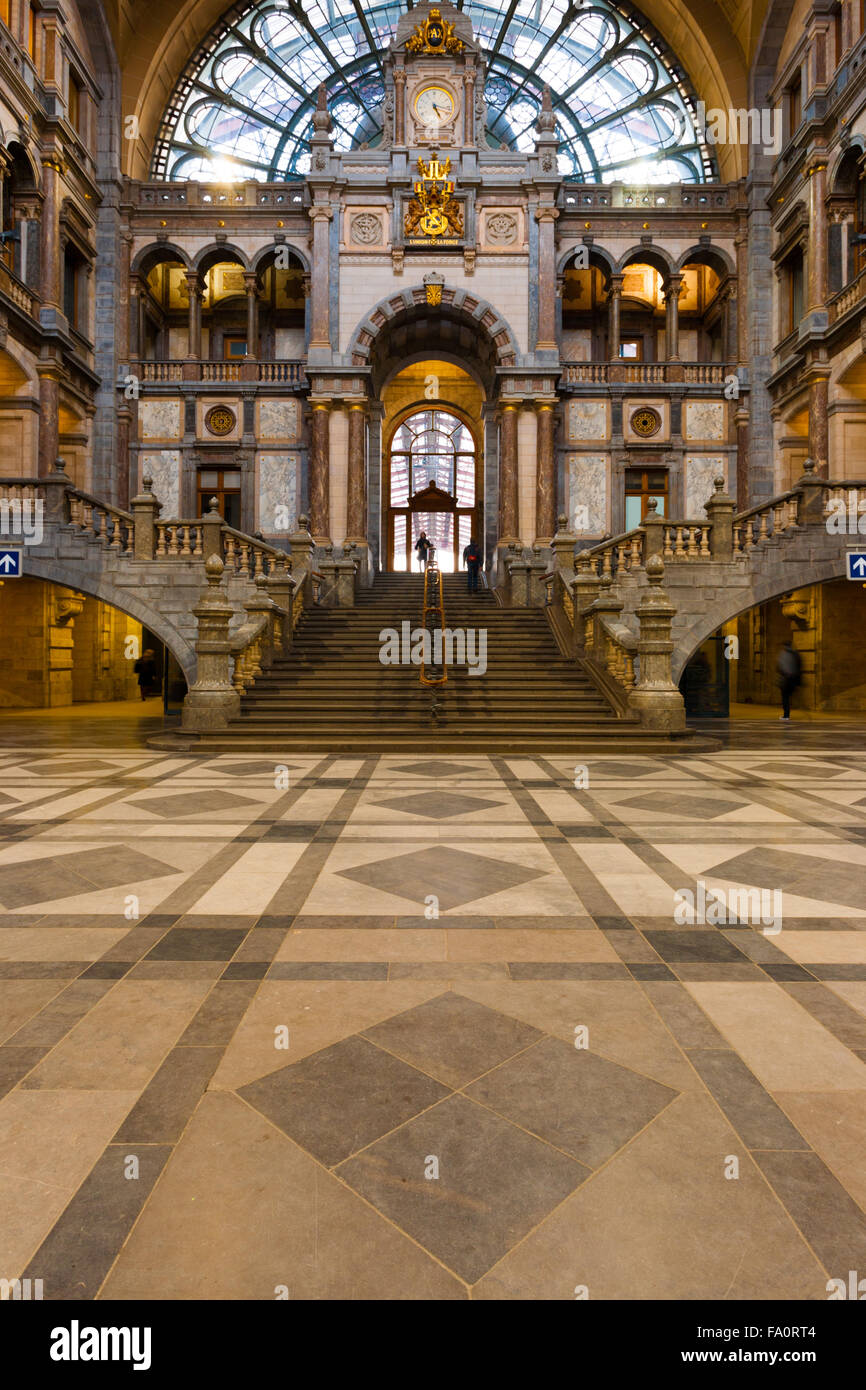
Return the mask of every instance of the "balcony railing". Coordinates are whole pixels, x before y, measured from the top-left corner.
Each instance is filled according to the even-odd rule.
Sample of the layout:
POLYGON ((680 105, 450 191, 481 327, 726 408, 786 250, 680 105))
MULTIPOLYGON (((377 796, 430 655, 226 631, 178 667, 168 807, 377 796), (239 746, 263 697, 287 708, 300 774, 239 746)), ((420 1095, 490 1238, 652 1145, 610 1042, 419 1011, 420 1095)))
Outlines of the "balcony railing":
POLYGON ((661 384, 672 382, 708 385, 723 385, 731 368, 721 363, 696 363, 678 362, 656 363, 647 362, 633 363, 619 361, 603 363, 574 363, 563 366, 562 381, 563 385, 604 384, 661 384))
POLYGON ((14 275, 4 263, 0 260, 0 290, 28 315, 34 318, 35 312, 36 296, 14 275))
POLYGON ((828 315, 829 323, 833 324, 847 313, 866 297, 866 269, 863 269, 854 280, 831 298, 828 303, 828 315))
POLYGON ((197 381, 211 383, 224 383, 257 381, 266 384, 278 383, 299 386, 307 384, 303 360, 281 359, 256 362, 250 359, 225 360, 219 359, 205 359, 197 361, 146 361, 139 364, 138 374, 143 383, 169 383, 185 381, 197 381))

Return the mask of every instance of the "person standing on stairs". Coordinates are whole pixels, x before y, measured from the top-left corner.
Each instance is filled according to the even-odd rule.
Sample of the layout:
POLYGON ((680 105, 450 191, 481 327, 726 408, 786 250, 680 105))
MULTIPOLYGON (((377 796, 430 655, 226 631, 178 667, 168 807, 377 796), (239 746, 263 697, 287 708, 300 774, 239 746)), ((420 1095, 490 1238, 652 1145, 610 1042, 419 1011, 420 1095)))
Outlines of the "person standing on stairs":
POLYGON ((415 544, 415 548, 419 555, 420 568, 422 572, 426 569, 429 552, 431 548, 431 543, 426 535, 426 531, 422 530, 415 544))
POLYGON ((469 592, 477 592, 479 585, 479 572, 482 559, 480 549, 474 539, 470 539, 463 552, 463 561, 467 568, 467 588, 469 592))

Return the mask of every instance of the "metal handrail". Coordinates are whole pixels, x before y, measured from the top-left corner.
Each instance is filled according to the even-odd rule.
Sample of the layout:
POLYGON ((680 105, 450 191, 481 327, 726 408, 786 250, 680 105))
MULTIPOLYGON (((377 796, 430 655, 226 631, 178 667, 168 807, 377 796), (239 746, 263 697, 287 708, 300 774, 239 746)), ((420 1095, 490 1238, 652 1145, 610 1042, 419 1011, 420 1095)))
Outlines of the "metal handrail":
POLYGON ((427 560, 424 573, 424 585, 422 623, 422 628, 425 633, 430 633, 431 651, 430 670, 437 670, 441 673, 435 676, 428 674, 423 647, 420 669, 420 685, 431 687, 441 687, 447 683, 446 649, 444 640, 445 622, 442 575, 435 557, 435 549, 431 546, 427 554, 427 560), (442 632, 441 661, 437 663, 433 659, 433 635, 437 627, 442 632))

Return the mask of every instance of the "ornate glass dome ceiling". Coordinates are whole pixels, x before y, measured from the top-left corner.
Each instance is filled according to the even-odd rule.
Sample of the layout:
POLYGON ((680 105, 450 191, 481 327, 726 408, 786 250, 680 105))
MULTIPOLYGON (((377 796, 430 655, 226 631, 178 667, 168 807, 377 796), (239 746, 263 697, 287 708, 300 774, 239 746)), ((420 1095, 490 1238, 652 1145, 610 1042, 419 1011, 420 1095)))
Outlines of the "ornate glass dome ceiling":
MULTIPOLYGON (((308 172, 312 112, 319 83, 325 83, 338 151, 381 142, 384 91, 382 55, 392 41, 403 6, 383 0, 244 0, 226 13, 186 68, 163 119, 151 170, 154 178, 285 181, 308 172)), ((713 159, 695 134, 693 97, 684 74, 646 23, 629 9, 628 16, 606 0, 490 0, 487 4, 474 1, 463 6, 486 58, 486 141, 491 147, 530 151, 544 84, 551 88, 560 142, 560 173, 585 182, 699 182, 713 177, 713 159)))

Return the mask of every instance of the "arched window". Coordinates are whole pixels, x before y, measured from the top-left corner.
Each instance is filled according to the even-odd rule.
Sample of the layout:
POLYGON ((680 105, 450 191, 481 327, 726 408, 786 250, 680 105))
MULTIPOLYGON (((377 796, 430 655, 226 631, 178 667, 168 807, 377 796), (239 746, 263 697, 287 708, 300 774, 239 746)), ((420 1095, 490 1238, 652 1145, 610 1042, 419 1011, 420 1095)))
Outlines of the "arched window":
MULTIPOLYGON (((385 91, 381 55, 393 39, 402 6, 385 0, 306 0, 288 7, 288 0, 241 0, 221 21, 189 63, 164 114, 151 170, 154 178, 285 181, 309 171, 309 139, 317 85, 325 83, 337 150, 381 143, 385 91)), ((531 151, 545 84, 551 88, 560 144, 559 165, 562 175, 588 182, 699 182, 714 176, 711 155, 696 135, 693 98, 687 79, 662 41, 628 4, 618 8, 611 0, 571 1, 518 0, 517 5, 473 0, 464 7, 487 61, 485 142, 492 147, 531 151)))

